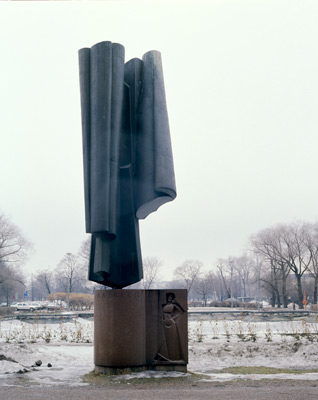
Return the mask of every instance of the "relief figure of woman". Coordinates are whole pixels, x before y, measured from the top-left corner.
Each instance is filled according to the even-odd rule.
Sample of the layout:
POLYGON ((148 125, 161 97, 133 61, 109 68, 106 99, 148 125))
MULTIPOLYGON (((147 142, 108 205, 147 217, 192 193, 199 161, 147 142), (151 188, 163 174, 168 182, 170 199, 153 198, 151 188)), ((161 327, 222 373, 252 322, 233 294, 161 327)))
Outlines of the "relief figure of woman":
POLYGON ((183 354, 181 342, 179 332, 178 325, 178 321, 184 312, 183 308, 177 302, 175 298, 175 294, 171 292, 166 294, 166 304, 163 305, 163 342, 159 351, 158 356, 160 357, 159 359, 167 361, 183 361, 183 354))

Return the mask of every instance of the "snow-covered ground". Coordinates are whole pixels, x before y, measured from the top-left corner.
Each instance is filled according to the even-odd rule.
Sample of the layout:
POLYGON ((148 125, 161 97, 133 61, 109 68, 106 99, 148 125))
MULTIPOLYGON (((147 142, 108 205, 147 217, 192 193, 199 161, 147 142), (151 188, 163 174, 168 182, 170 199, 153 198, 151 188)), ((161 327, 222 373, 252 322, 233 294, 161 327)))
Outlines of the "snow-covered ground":
MULTIPOLYGON (((223 368, 239 366, 258 366, 295 369, 311 369, 318 368, 318 320, 313 317, 305 317, 294 321, 272 320, 266 322, 250 317, 238 317, 231 319, 222 314, 217 317, 190 317, 189 326, 189 371, 206 375, 204 379, 213 381, 247 377, 220 372, 223 368)), ((32 384, 53 384, 86 385, 81 381, 81 376, 93 370, 93 321, 78 319, 71 322, 49 323, 29 323, 16 320, 0 322, 0 386, 18 384, 20 379, 32 384), (43 362, 40 366, 35 365, 37 361, 43 362)), ((298 375, 288 373, 276 375, 248 375, 249 379, 269 378, 318 379, 318 373, 309 373, 298 375)), ((133 377, 165 377, 168 373, 150 372, 126 375, 127 380, 133 377)), ((169 376, 177 376, 179 373, 170 373, 169 376)))
POLYGON ((17 377, 34 381, 37 384, 55 384, 66 383, 70 385, 84 385, 80 377, 94 369, 93 358, 93 322, 84 319, 80 319, 72 322, 48 323, 28 323, 15 320, 2 322, 0 326, 0 385, 6 385, 16 384, 17 377), (37 361, 43 362, 40 366, 35 365, 37 361))
MULTIPOLYGON (((233 379, 233 375, 219 373, 223 368, 244 366, 249 367, 266 367, 286 369, 318 369, 318 320, 314 317, 301 318, 295 321, 265 321, 256 320, 251 316, 233 320, 229 320, 222 317, 212 320, 206 320, 190 321, 189 326, 189 353, 190 357, 189 370, 206 374, 213 380, 233 379)), ((318 379, 318 373, 307 373, 302 375, 288 374, 277 374, 274 378, 313 379, 318 379)), ((248 378, 266 378, 268 375, 249 375, 248 378)))

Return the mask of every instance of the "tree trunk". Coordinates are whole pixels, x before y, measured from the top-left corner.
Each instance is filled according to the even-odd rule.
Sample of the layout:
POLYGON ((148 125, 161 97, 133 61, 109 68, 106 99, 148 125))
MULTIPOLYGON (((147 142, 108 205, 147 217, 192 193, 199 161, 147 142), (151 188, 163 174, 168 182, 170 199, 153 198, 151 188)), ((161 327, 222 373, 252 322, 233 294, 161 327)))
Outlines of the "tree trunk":
POLYGON ((288 300, 286 286, 286 276, 284 272, 283 271, 282 288, 283 303, 283 307, 286 308, 287 308, 288 304, 288 300))
POLYGON ((280 308, 281 306, 281 302, 279 290, 278 281, 275 273, 274 280, 274 284, 275 290, 277 301, 277 308, 280 308))
POLYGON ((275 307, 276 301, 276 294, 274 288, 272 288, 271 295, 271 306, 274 307, 275 307))
POLYGON ((299 310, 304 308, 303 301, 302 285, 301 282, 301 275, 295 274, 296 275, 297 283, 298 299, 299 310))
POLYGON ((281 307, 281 303, 279 291, 280 290, 276 289, 277 304, 277 308, 280 308, 281 307))
POLYGON ((245 279, 242 279, 243 294, 244 299, 246 296, 247 298, 247 294, 246 285, 245 279))
POLYGON ((313 299, 314 304, 317 304, 318 286, 318 275, 315 275, 314 286, 314 301, 313 299))
POLYGON ((224 277, 222 272, 220 270, 220 274, 223 282, 224 288, 229 299, 231 296, 231 295, 230 291, 227 286, 226 284, 225 277, 224 277))

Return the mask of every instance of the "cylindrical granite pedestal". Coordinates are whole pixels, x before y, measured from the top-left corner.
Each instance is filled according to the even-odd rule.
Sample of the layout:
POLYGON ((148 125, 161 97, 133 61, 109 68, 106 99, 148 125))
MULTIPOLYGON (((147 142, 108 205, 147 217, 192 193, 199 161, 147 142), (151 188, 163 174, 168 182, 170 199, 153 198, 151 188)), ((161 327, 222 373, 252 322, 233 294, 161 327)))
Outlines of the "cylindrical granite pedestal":
POLYGON ((124 370, 129 371, 135 371, 148 369, 163 370, 173 370, 186 372, 188 359, 187 304, 187 291, 180 289, 174 290, 95 290, 94 317, 94 355, 95 371, 110 374, 120 373, 124 370))

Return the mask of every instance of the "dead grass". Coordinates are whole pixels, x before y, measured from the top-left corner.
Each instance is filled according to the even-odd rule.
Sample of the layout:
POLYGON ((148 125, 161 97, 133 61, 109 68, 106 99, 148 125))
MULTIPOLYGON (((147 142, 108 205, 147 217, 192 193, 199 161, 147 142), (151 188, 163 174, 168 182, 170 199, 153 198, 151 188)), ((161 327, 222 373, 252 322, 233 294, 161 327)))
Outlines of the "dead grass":
POLYGON ((195 384, 199 381, 203 379, 207 378, 207 376, 203 374, 197 374, 189 372, 176 377, 166 377, 162 378, 150 377, 139 377, 128 379, 127 380, 123 374, 122 378, 120 375, 106 375, 101 373, 97 373, 93 371, 82 377, 84 383, 88 383, 94 385, 114 386, 123 385, 147 385, 156 386, 162 385, 169 386, 195 384))
POLYGON ((218 372, 223 373, 228 373, 238 375, 245 375, 258 374, 263 375, 282 374, 296 374, 317 373, 318 369, 292 369, 276 368, 261 366, 245 367, 247 366, 239 366, 237 367, 232 367, 224 368, 218 372))

